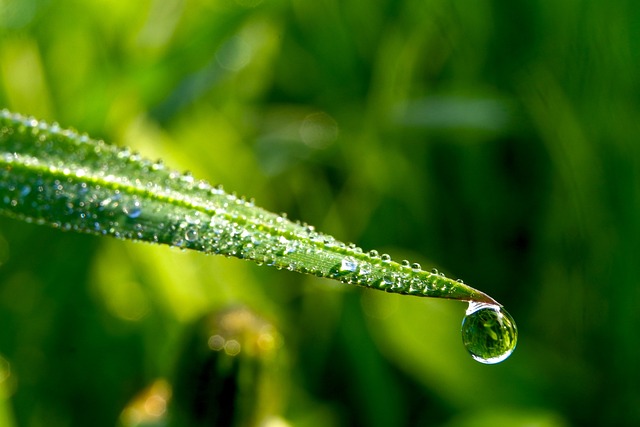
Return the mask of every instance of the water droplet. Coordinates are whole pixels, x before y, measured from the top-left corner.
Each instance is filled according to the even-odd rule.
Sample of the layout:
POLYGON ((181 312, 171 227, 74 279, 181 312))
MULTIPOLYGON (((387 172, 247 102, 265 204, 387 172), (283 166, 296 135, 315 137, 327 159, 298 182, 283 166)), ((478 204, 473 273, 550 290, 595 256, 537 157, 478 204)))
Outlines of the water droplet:
POLYGON ((191 173, 190 171, 186 171, 180 176, 180 180, 186 184, 193 184, 195 180, 195 179, 191 173))
POLYGON ((415 277, 409 280, 409 293, 412 294, 419 293, 423 291, 426 285, 425 282, 424 282, 417 277, 415 277))
POLYGON ((152 170, 156 171, 163 170, 164 168, 164 164, 162 160, 157 160, 156 162, 151 165, 152 170))
POLYGON ((354 258, 350 257, 345 257, 342 261, 339 269, 341 273, 345 274, 346 273, 352 273, 357 271, 358 265, 357 261, 354 258))
POLYGON ((185 217, 185 221, 189 224, 193 225, 197 225, 201 223, 200 216, 200 212, 197 212, 197 211, 192 214, 187 214, 185 217))
POLYGON ((392 287, 395 281, 393 276, 389 274, 385 274, 380 280, 379 287, 381 289, 387 289, 390 287, 392 287))
POLYGON ((389 262, 391 261, 391 257, 390 255, 385 253, 386 254, 382 254, 380 257, 383 262, 389 262))
POLYGON ((371 273, 372 269, 371 264, 367 263, 363 263, 360 265, 360 269, 359 273, 365 280, 365 277, 371 273))
POLYGON ((123 208, 123 211, 129 218, 134 219, 139 218, 142 212, 139 201, 135 201, 131 206, 127 206, 123 208))
POLYGON ((189 228, 185 233, 185 235, 184 236, 187 241, 191 242, 195 241, 198 237, 198 233, 196 229, 192 228, 189 228))
POLYGON ((99 201, 99 206, 102 207, 108 207, 110 206, 117 207, 121 198, 121 194, 119 192, 115 192, 112 196, 104 199, 100 202, 99 201))
POLYGON ((462 323, 462 337, 465 347, 476 361, 486 364, 495 364, 501 362, 510 356, 515 348, 517 341, 517 329, 513 318, 502 308, 496 305, 484 303, 470 302, 462 323))

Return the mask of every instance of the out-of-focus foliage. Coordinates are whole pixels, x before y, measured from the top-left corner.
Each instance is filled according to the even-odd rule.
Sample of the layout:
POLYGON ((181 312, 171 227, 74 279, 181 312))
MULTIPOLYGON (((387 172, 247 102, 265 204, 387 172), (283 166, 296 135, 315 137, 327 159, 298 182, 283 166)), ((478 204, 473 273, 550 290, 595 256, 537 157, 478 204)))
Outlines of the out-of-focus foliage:
MULTIPOLYGON (((152 246, 70 234, 5 219, 0 220, 0 426, 110 426, 127 422, 122 415, 146 392, 169 399, 172 380, 180 376, 178 360, 198 319, 231 305, 243 305, 274 326, 281 334, 278 408, 270 425, 321 426, 494 426, 637 425, 640 421, 636 329, 640 321, 637 255, 640 251, 640 158, 639 129, 640 7, 632 2, 534 2, 423 0, 368 2, 357 0, 117 1, 5 0, 0 2, 0 105, 127 145, 257 200, 260 205, 310 223, 339 238, 441 269, 496 297, 512 313, 520 329, 519 347, 508 362, 487 368, 467 356, 460 339, 461 304, 354 290, 325 280, 261 268, 245 262, 152 246)), ((142 406, 157 415, 165 406, 142 406)))

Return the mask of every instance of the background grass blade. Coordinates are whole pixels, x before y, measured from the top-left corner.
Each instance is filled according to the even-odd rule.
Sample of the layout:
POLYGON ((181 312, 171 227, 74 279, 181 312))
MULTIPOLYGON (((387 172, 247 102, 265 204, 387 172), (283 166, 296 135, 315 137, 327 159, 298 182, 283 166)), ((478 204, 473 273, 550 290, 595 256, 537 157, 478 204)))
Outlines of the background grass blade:
POLYGON ((388 255, 379 255, 376 251, 366 252, 352 244, 347 245, 330 236, 316 231, 312 226, 288 220, 285 215, 276 215, 254 205, 253 201, 227 194, 220 188, 195 179, 190 173, 179 173, 166 167, 161 161, 153 162, 143 159, 139 154, 94 140, 87 136, 4 110, 0 117, 0 212, 13 217, 67 230, 170 245, 182 248, 252 260, 258 263, 395 293, 497 304, 492 298, 462 283, 443 276, 436 271, 424 272, 418 264, 392 262, 388 255))

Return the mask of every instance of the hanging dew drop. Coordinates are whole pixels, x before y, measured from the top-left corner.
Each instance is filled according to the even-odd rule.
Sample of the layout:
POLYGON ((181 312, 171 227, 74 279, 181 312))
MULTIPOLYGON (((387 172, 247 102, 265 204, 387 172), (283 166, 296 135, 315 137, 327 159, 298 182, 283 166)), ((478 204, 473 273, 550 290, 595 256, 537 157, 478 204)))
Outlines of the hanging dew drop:
POLYGON ((513 318, 500 306, 484 303, 470 302, 462 323, 462 340, 467 350, 476 361, 486 364, 495 364, 503 361, 511 355, 517 343, 517 329, 513 318))

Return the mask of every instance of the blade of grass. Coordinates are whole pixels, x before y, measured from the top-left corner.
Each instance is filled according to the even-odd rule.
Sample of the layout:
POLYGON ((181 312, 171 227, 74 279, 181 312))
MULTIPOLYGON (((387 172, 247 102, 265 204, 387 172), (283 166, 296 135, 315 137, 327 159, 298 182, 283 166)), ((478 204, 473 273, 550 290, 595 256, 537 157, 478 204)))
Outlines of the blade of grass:
POLYGON ((94 140, 82 134, 4 110, 0 114, 0 214, 27 221, 73 231, 176 246, 182 248, 252 260, 257 263, 338 280, 342 282, 402 294, 482 302, 499 305, 488 295, 436 272, 424 272, 418 264, 398 263, 374 251, 366 252, 352 244, 345 244, 328 235, 316 231, 312 226, 287 219, 286 215, 277 215, 256 206, 253 201, 237 197, 194 177, 188 173, 179 173, 166 167, 161 161, 152 162, 129 150, 94 140))

